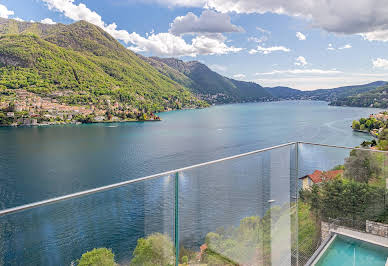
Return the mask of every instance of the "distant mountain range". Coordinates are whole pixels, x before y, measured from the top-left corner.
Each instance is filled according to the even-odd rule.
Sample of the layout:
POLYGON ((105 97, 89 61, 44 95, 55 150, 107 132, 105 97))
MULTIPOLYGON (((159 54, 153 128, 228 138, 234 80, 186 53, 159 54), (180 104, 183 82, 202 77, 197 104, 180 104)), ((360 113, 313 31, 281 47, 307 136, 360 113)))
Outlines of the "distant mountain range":
POLYGON ((348 97, 357 95, 365 93, 386 85, 388 83, 385 81, 378 81, 370 83, 361 85, 346 86, 330 89, 321 89, 309 91, 303 91, 286 87, 264 88, 268 91, 275 97, 282 99, 299 99, 318 100, 331 102, 334 104, 340 100, 348 97))
POLYGON ((220 75, 205 65, 197 61, 186 62, 173 58, 144 57, 127 49, 102 29, 85 21, 81 21, 68 25, 61 24, 49 25, 40 23, 22 22, 10 19, 0 19, 0 124, 13 124, 38 123, 98 122, 103 121, 144 120, 155 119, 154 113, 173 109, 205 107, 210 104, 269 101, 291 99, 304 99, 329 101, 337 105, 385 106, 384 101, 380 102, 375 97, 383 97, 387 91, 378 88, 388 83, 380 80, 369 84, 311 91, 302 91, 286 87, 265 88, 256 83, 236 80, 220 75))
POLYGON ((150 64, 156 68, 162 73, 166 74, 175 81, 191 89, 192 92, 200 98, 209 102, 218 104, 221 103, 246 102, 262 101, 275 100, 275 97, 264 88, 256 83, 235 80, 223 76, 213 71, 208 67, 206 65, 196 61, 185 62, 181 60, 173 58, 167 58, 151 57, 146 59, 150 64), (187 78, 182 78, 181 76, 176 74, 176 71, 183 75, 187 78))

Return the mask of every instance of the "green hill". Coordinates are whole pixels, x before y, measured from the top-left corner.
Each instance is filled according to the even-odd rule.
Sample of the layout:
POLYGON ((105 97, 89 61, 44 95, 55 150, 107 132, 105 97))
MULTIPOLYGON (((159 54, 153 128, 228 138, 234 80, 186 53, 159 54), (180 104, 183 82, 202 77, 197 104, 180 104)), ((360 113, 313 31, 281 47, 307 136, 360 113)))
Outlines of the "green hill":
POLYGON ((304 96, 306 96, 312 99, 317 100, 322 100, 334 102, 338 99, 347 97, 370 91, 386 84, 388 83, 384 81, 377 81, 371 83, 359 85, 355 85, 335 88, 333 89, 323 89, 311 91, 308 91, 304 92, 304 96))
POLYGON ((364 107, 387 108, 388 108, 388 86, 383 86, 369 91, 350 96, 341 98, 336 100, 331 103, 333 105, 345 106, 364 107))
POLYGON ((277 98, 286 99, 298 99, 302 98, 304 92, 302 91, 287 87, 279 86, 277 87, 266 87, 265 89, 272 95, 277 98))
MULTIPOLYGON (((38 23, 27 23, 1 19, 0 24, 0 65, 1 105, 4 112, 9 111, 9 104, 29 105, 25 102, 18 103, 21 89, 38 97, 49 98, 55 103, 66 105, 83 106, 98 111, 97 113, 83 112, 92 116, 100 116, 106 113, 107 120, 113 117, 117 119, 145 119, 154 112, 164 111, 174 109, 206 106, 206 104, 194 97, 188 89, 167 76, 162 74, 149 64, 127 49, 101 29, 89 23, 83 21, 68 25, 46 25, 38 23), (8 102, 8 107, 4 107, 4 102, 8 102)), ((23 114, 22 118, 28 118, 28 114, 23 114)))
POLYGON ((225 77, 213 71, 205 65, 197 61, 185 62, 181 60, 173 58, 165 58, 151 57, 150 60, 160 63, 162 65, 155 65, 156 68, 163 73, 167 69, 173 69, 188 77, 191 82, 185 80, 184 83, 173 76, 170 77, 181 84, 183 84, 191 89, 193 93, 212 103, 228 103, 237 102, 260 101, 273 100, 274 98, 268 91, 256 83, 250 82, 239 81, 225 77))
POLYGON ((388 83, 384 81, 377 81, 371 83, 359 85, 355 85, 349 86, 339 87, 331 89, 321 89, 309 91, 304 91, 293 89, 288 87, 284 87, 264 88, 269 92, 275 97, 281 99, 304 99, 326 101, 330 102, 334 105, 342 105, 344 100, 349 97, 375 90, 375 89, 388 83))

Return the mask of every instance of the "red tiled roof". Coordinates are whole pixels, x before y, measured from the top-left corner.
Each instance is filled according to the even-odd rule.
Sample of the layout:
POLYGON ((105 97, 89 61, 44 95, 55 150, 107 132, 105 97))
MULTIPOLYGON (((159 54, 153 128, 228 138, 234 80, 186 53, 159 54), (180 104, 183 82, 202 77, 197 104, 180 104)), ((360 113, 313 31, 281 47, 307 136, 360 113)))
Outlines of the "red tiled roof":
POLYGON ((320 183, 326 180, 330 180, 335 178, 339 175, 342 175, 344 171, 342 170, 336 170, 332 171, 324 172, 317 170, 312 174, 308 175, 307 175, 301 178, 302 179, 307 178, 307 177, 311 179, 313 183, 318 184, 316 183, 320 183))

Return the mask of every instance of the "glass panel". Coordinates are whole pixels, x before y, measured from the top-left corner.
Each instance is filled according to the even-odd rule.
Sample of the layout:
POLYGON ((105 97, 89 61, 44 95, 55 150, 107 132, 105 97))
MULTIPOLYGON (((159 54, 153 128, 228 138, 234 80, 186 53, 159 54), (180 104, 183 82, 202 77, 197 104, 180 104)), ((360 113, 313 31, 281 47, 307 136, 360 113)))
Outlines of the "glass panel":
POLYGON ((299 210, 299 239, 299 265, 304 264, 320 253, 315 250, 326 245, 332 234, 344 234, 367 241, 388 243, 388 222, 386 198, 387 194, 387 154, 373 150, 355 150, 331 147, 326 147, 304 144, 299 144, 299 150, 298 171, 300 194, 298 202, 299 210))
POLYGON ((186 171, 179 176, 179 235, 180 251, 179 262, 194 265, 202 264, 215 265, 279 265, 278 262, 285 261, 284 265, 291 263, 292 246, 293 232, 291 219, 297 219, 295 215, 291 218, 291 194, 296 192, 296 182, 291 182, 291 176, 296 175, 295 170, 290 163, 296 163, 295 147, 293 145, 285 147, 186 171))
MULTIPOLYGON (((175 264, 174 231, 174 176, 167 176, 131 184, 124 187, 83 197, 36 208, 6 216, 0 218, 0 265, 70 265, 77 262, 83 254, 96 248, 109 248, 114 254, 114 261, 121 264, 143 265, 144 261, 148 262, 152 265, 163 264, 175 264), (136 257, 133 253, 136 247, 136 257)), ((98 250, 93 253, 88 253, 89 260, 100 258, 108 266, 111 259, 108 251, 98 250)))

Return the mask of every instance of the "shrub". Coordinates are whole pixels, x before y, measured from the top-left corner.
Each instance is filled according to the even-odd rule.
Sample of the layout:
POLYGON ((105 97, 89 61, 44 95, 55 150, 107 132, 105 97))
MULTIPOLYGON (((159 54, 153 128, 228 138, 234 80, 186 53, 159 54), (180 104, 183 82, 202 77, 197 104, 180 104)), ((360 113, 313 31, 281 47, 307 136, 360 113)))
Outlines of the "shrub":
POLYGON ((173 265, 175 264, 175 249, 171 239, 167 236, 160 233, 156 233, 151 235, 146 238, 142 238, 138 239, 137 245, 133 253, 133 258, 131 261, 130 265, 135 266, 151 266, 158 265, 162 266, 173 265))
POLYGON ((99 249, 94 249, 83 254, 81 258, 78 262, 78 266, 115 266, 116 264, 114 260, 114 255, 110 249, 102 248, 97 248, 99 249))

